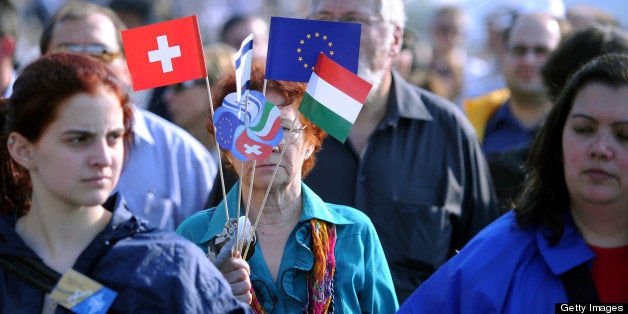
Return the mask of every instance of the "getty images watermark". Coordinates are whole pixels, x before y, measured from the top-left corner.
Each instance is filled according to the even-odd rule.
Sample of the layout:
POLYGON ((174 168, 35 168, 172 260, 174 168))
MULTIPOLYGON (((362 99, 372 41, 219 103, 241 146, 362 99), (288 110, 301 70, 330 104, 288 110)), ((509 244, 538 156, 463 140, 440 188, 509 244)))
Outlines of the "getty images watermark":
POLYGON ((605 304, 597 303, 555 303, 555 313, 628 313, 628 303, 603 303, 605 304))

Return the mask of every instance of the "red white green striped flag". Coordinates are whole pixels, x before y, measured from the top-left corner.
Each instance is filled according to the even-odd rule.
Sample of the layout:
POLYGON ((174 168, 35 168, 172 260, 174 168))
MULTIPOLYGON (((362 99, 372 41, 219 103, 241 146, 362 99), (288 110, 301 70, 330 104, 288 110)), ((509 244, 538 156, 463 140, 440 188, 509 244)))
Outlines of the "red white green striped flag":
POLYGON ((372 85, 359 77, 321 53, 318 58, 299 109, 300 112, 316 125, 341 142, 345 141, 359 113, 372 85))

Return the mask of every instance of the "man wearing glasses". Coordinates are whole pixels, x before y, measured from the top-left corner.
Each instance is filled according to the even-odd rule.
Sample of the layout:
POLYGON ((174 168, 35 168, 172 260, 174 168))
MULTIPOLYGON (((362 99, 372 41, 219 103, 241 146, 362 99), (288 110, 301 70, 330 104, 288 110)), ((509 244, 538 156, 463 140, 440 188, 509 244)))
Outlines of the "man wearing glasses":
POLYGON ((404 0, 313 0, 310 18, 361 23, 362 27, 359 66, 359 76, 374 85, 345 143, 341 143, 332 138, 325 139, 317 164, 305 181, 318 194, 327 202, 349 205, 365 212, 372 220, 380 237, 392 274, 397 296, 401 303, 429 276, 483 227, 497 217, 496 203, 486 161, 471 125, 453 103, 408 83, 391 67, 401 48, 405 23, 404 0))
POLYGON ((522 187, 520 180, 523 176, 523 172, 528 146, 552 105, 541 78, 541 69, 552 52, 556 49, 568 30, 564 22, 546 13, 528 13, 518 16, 508 32, 504 42, 505 50, 501 56, 501 68, 507 87, 465 101, 465 110, 476 131, 488 160, 500 207, 503 212, 512 209, 515 200, 522 187))
POLYGON ((509 148, 528 143, 532 138, 540 122, 551 107, 551 103, 544 89, 541 78, 540 70, 551 52, 556 49, 563 36, 563 29, 559 20, 546 13, 528 13, 518 17, 507 34, 504 44, 506 48, 502 57, 502 72, 506 81, 507 88, 471 99, 465 102, 465 108, 470 119, 476 128, 477 133, 486 154, 497 153, 509 148))
MULTIPOLYGON (((123 191, 131 211, 150 221, 152 225, 173 231, 183 219, 204 207, 217 172, 216 164, 206 148, 184 130, 149 112, 136 107, 134 113, 133 140, 128 159, 115 191, 123 191)), ((59 10, 51 19, 44 29, 40 42, 41 53, 68 51, 88 54, 103 61, 131 86, 130 77, 122 50, 121 30, 126 28, 112 10, 87 2, 70 2, 59 10)))

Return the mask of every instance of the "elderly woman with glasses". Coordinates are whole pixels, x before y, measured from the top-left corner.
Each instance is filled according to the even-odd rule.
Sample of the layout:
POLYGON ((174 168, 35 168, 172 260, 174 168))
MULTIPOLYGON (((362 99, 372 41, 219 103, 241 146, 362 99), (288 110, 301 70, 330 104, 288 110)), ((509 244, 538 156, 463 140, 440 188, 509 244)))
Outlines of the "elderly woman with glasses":
MULTIPOLYGON (((315 153, 320 150, 325 133, 299 113, 298 109, 306 87, 299 82, 267 81, 266 100, 275 104, 281 112, 281 124, 284 130, 283 138, 265 160, 242 163, 232 152, 224 150, 225 158, 233 167, 240 180, 218 206, 192 215, 179 226, 177 232, 191 240, 207 252, 210 245, 223 230, 227 218, 224 205, 228 205, 229 217, 236 216, 238 205, 246 206, 250 200, 250 215, 252 222, 261 214, 255 231, 257 240, 251 249, 253 253, 247 263, 236 253, 218 266, 232 286, 232 290, 241 300, 248 301, 257 312, 289 313, 301 312, 316 313, 328 312, 347 313, 371 312, 376 313, 393 313, 398 306, 389 269, 378 236, 369 218, 354 208, 325 202, 301 181, 315 165, 315 153)), ((236 80, 232 74, 221 79, 213 92, 214 107, 219 106, 228 94, 236 91, 236 80)), ((255 65, 251 75, 251 90, 261 90, 264 79, 263 67, 255 65)), ((207 125, 210 133, 214 133, 211 116, 207 125)))

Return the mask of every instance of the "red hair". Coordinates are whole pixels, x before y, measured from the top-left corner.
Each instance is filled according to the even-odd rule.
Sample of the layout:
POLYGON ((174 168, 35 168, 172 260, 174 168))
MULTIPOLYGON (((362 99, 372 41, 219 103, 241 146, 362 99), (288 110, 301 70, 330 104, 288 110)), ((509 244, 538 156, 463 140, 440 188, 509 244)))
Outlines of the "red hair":
POLYGON ((100 88, 104 87, 116 95, 123 109, 123 121, 125 128, 125 137, 126 148, 129 148, 133 117, 131 106, 128 102, 128 97, 125 86, 119 78, 101 62, 91 57, 79 54, 69 53, 54 53, 40 58, 26 67, 16 80, 11 97, 0 101, 0 127, 2 131, 0 138, 0 170, 2 177, 2 198, 0 202, 0 212, 5 214, 15 210, 21 215, 27 212, 30 206, 32 187, 28 171, 14 161, 9 154, 6 144, 10 132, 17 132, 33 144, 40 139, 47 128, 55 119, 65 100, 79 93, 85 93, 94 94, 100 88))

